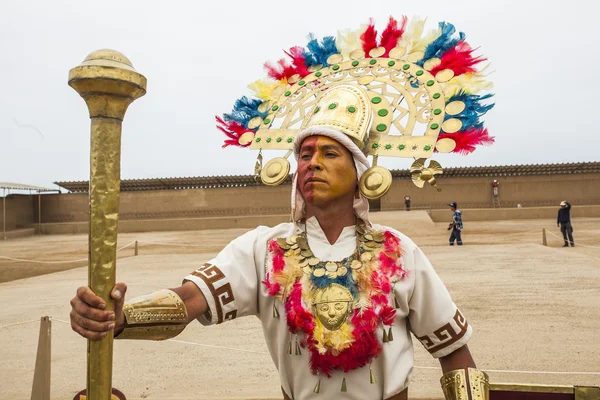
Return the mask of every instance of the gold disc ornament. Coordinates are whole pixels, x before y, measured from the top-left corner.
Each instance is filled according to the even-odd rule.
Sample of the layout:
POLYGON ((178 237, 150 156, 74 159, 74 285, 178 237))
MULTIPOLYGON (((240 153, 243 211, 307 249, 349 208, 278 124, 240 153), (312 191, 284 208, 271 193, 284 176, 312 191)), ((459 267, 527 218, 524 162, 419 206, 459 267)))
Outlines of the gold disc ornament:
POLYGON ((290 170, 290 163, 286 159, 281 157, 277 157, 269 161, 261 171, 261 178, 262 182, 266 185, 272 186, 276 186, 282 183, 288 177, 290 170))
POLYGON ((380 166, 375 166, 368 169, 361 177, 359 184, 360 191, 367 199, 374 200, 380 198, 386 194, 389 190, 391 188, 392 178, 390 171, 380 166))

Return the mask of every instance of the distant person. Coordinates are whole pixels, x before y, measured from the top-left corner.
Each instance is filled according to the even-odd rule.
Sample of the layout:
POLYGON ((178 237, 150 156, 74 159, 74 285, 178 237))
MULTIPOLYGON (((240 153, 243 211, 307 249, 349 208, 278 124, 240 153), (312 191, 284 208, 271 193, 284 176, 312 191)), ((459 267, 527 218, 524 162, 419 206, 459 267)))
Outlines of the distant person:
POLYGON ((499 184, 497 180, 494 180, 492 184, 493 191, 493 195, 494 197, 498 197, 499 195, 499 184))
POLYGON ((560 208, 558 212, 557 221, 557 226, 559 226, 563 236, 564 240, 564 245, 561 247, 569 247, 569 242, 573 248, 574 247, 573 230, 571 223, 570 216, 571 204, 565 200, 560 203, 560 208))
POLYGON ((452 218, 452 222, 448 225, 448 230, 452 230, 449 240, 450 246, 454 246, 455 239, 458 246, 463 246, 461 234, 463 227, 462 217, 462 213, 457 208, 457 203, 452 201, 449 205, 453 213, 452 218))
POLYGON ((405 205, 406 209, 406 211, 410 211, 411 209, 411 199, 409 195, 406 195, 404 198, 405 205))

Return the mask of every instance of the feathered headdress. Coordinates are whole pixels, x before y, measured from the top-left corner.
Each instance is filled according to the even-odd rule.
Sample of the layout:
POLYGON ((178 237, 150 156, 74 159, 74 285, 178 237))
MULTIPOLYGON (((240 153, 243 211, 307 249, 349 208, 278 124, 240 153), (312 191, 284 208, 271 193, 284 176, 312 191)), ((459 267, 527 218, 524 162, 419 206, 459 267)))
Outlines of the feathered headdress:
MULTIPOLYGON (((416 18, 410 21, 405 17, 397 19, 391 17, 380 35, 373 20, 356 31, 339 31, 337 37, 329 36, 319 40, 311 34, 306 47, 295 46, 284 52, 287 56, 274 63, 265 63, 268 79, 253 82, 250 86, 256 98, 242 97, 236 101, 231 112, 218 119, 219 129, 227 135, 223 148, 230 145, 263 149, 291 149, 293 140, 306 120, 320 107, 318 103, 327 91, 341 84, 355 85, 365 90, 371 100, 373 116, 371 128, 364 147, 365 155, 416 158, 429 158, 436 152, 472 153, 477 146, 493 144, 494 140, 483 125, 482 116, 494 106, 489 99, 494 95, 480 92, 491 87, 484 73, 487 68, 477 69, 487 58, 474 54, 476 50, 466 42, 466 35, 447 22, 440 22, 436 29, 425 31, 425 20, 416 18)), ((280 178, 271 181, 279 184, 280 178)))

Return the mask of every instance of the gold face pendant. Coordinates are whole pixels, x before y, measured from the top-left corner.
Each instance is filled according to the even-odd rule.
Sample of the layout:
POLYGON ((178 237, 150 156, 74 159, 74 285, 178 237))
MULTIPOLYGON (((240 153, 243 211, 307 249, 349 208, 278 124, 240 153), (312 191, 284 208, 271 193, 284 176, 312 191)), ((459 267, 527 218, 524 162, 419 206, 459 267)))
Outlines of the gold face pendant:
POLYGON ((352 311, 352 305, 353 299, 349 290, 341 285, 334 283, 327 287, 317 290, 313 298, 313 307, 314 313, 322 325, 326 328, 331 331, 339 330, 342 325, 346 322, 348 317, 352 311))

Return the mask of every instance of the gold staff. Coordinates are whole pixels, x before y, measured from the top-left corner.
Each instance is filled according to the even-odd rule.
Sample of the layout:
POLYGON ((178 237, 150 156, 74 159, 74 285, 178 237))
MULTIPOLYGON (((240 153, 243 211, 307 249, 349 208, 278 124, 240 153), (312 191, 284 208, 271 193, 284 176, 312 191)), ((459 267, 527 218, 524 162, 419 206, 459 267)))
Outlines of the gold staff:
MULTIPOLYGON (((110 296, 110 292, 115 283, 117 234, 120 191, 120 160, 122 120, 128 107, 133 101, 146 93, 146 78, 135 70, 129 60, 122 54, 113 50, 98 50, 88 55, 80 65, 72 69, 69 74, 69 85, 81 95, 88 106, 91 122, 90 183, 89 190, 90 212, 88 286, 106 302, 106 310, 114 310, 114 304, 110 296)), ((87 400, 107 400, 111 398, 112 378, 113 333, 98 341, 88 341, 87 366, 87 400)))

